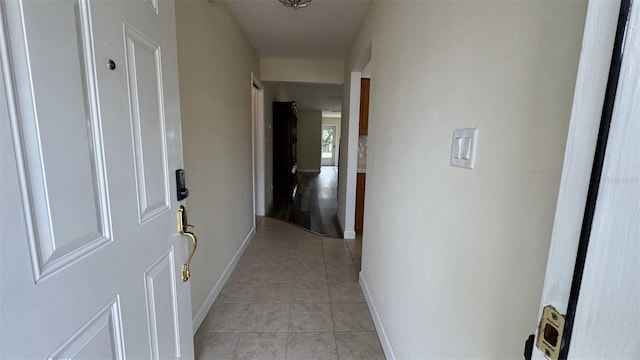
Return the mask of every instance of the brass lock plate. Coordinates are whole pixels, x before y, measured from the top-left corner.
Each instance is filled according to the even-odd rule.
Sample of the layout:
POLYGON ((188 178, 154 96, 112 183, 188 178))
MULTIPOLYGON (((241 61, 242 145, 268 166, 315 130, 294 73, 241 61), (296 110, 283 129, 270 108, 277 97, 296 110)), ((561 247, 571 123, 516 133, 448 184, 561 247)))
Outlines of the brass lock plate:
POLYGON ((544 307, 542 317, 539 325, 536 346, 545 356, 547 358, 551 360, 557 360, 559 355, 565 320, 565 316, 559 313, 553 306, 548 305, 544 307))

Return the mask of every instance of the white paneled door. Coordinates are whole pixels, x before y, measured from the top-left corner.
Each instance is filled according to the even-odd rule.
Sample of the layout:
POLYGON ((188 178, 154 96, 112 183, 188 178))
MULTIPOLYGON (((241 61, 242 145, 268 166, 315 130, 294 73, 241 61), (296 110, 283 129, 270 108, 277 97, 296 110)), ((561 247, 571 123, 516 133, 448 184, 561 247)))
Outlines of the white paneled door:
POLYGON ((187 255, 189 240, 178 233, 175 170, 182 167, 182 146, 179 110, 174 10, 173 1, 157 0, 106 1, 102 0, 2 0, 0 42, 2 66, 0 95, 1 217, 0 358, 193 358, 193 349, 189 283, 181 280, 181 269, 187 255))

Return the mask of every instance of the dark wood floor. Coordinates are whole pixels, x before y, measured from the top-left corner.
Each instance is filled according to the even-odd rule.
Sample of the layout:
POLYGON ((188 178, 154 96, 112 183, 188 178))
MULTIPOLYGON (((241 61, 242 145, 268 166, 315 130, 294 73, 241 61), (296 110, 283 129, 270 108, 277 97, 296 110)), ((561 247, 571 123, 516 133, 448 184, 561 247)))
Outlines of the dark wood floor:
POLYGON ((297 180, 298 188, 293 202, 287 203, 274 203, 268 211, 267 216, 289 222, 316 233, 333 237, 342 237, 336 222, 337 204, 337 178, 338 172, 336 167, 323 166, 320 173, 297 173, 297 180))

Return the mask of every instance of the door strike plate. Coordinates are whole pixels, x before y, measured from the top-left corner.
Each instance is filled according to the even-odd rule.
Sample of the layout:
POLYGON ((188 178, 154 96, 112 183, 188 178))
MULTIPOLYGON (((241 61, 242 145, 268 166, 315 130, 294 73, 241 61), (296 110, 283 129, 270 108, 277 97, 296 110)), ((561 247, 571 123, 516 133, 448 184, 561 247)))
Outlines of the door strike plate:
POLYGON ((542 317, 539 325, 536 346, 545 356, 547 358, 551 360, 557 360, 560 350, 565 320, 565 316, 561 314, 551 305, 544 306, 542 317))

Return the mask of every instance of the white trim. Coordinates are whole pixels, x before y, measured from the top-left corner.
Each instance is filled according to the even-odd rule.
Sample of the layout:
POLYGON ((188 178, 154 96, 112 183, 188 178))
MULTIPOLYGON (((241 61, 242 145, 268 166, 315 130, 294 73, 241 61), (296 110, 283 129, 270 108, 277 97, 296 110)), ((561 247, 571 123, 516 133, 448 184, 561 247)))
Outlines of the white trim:
POLYGON ((370 310, 375 327, 386 358, 386 359, 391 360, 395 360, 396 356, 391 343, 388 337, 385 329, 376 307, 374 303, 365 278, 361 271, 359 274, 359 282, 365 298, 367 304, 370 310))
POLYGON ((340 231, 343 235, 343 239, 355 239, 356 235, 355 231, 351 230, 349 231, 345 231, 344 229, 343 220, 340 218, 339 214, 336 214, 336 218, 339 228, 340 231))
POLYGON ((257 213, 257 196, 258 194, 256 176, 256 151, 257 153, 256 144, 256 127, 257 119, 256 111, 257 103, 257 95, 258 91, 253 84, 253 73, 251 73, 252 82, 250 90, 251 108, 251 149, 252 165, 251 169, 252 173, 252 205, 253 225, 254 229, 257 225, 255 220, 255 216, 257 213))
POLYGON ((193 318, 193 334, 194 336, 204 320, 204 319, 212 307, 215 301, 234 269, 256 231, 256 227, 253 227, 248 234, 240 247, 235 254, 210 292, 202 305, 193 318))
POLYGON ((260 90, 264 90, 264 88, 263 84, 259 81, 253 72, 251 72, 252 84, 253 85, 254 85, 260 90))
POLYGON ((264 92, 264 87, 252 71, 251 78, 252 134, 252 141, 253 189, 254 215, 261 216, 265 216, 266 211, 265 204, 266 193, 265 186, 265 179, 266 175, 265 164, 266 153, 265 149, 264 92), (254 96, 254 88, 257 89, 255 99, 254 96))
POLYGON ((343 238, 346 239, 355 239, 356 237, 356 232, 353 230, 349 230, 347 231, 343 231, 343 238))
POLYGON ((347 234, 353 233, 355 239, 355 212, 357 177, 358 142, 359 132, 360 102, 361 73, 355 71, 351 73, 350 94, 349 114, 348 133, 340 136, 347 136, 347 149, 346 182, 345 215, 344 224, 344 237, 348 239, 347 234))

